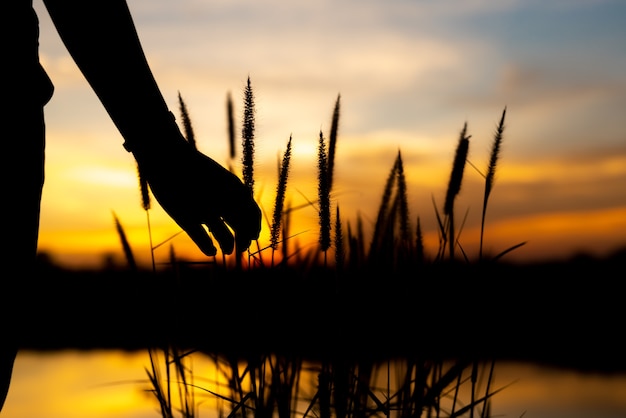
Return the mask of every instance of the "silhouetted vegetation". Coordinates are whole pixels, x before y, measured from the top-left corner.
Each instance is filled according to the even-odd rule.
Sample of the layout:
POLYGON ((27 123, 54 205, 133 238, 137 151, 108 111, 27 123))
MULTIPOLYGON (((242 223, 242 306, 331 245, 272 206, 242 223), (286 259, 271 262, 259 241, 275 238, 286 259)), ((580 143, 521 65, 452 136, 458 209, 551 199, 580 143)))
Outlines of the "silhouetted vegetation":
MULTIPOLYGON (((278 165, 278 177, 268 245, 248 250, 247 264, 238 257, 235 266, 214 256, 202 264, 178 260, 172 247, 169 260, 162 268, 138 269, 120 221, 114 217, 127 263, 97 272, 61 270, 42 256, 41 273, 50 282, 38 287, 41 305, 50 306, 50 294, 57 295, 53 317, 33 323, 23 343, 54 350, 61 347, 149 349, 151 364, 146 370, 163 417, 194 417, 200 396, 220 399, 220 416, 355 418, 380 416, 409 417, 489 417, 491 398, 506 386, 495 382, 496 361, 503 359, 542 362, 583 369, 608 370, 608 364, 626 370, 624 356, 617 355, 623 343, 597 347, 582 358, 562 353, 566 347, 578 347, 580 335, 616 342, 603 334, 604 328, 587 324, 591 314, 580 307, 599 297, 606 303, 592 314, 598 320, 612 318, 617 307, 616 295, 605 288, 574 285, 573 276, 596 277, 615 287, 608 278, 624 272, 625 259, 623 251, 604 261, 581 257, 565 263, 516 265, 501 258, 525 243, 515 245, 488 259, 483 253, 483 230, 503 138, 506 107, 497 126, 486 173, 478 260, 472 260, 463 250, 461 230, 455 220, 455 199, 461 189, 471 136, 466 122, 461 131, 442 211, 432 199, 439 230, 439 245, 427 259, 419 215, 414 230, 410 221, 404 163, 400 149, 386 180, 371 239, 364 237, 360 216, 355 229, 342 221, 338 203, 332 196, 333 172, 339 126, 340 96, 336 97, 328 143, 320 130, 318 146, 318 197, 311 204, 319 215, 319 246, 311 253, 289 245, 291 206, 287 204, 292 136, 278 165), (196 354, 210 357, 221 374, 219 380, 197 382, 189 359, 196 354), (91 330, 80 330, 74 319, 78 311, 87 312, 93 322, 91 330), (76 289, 86 290, 75 294, 94 294, 94 300, 67 301, 76 289), (536 347, 536 337, 545 335, 544 345, 536 347), (264 251, 271 251, 271 263, 264 262, 264 251), (555 308, 569 317, 550 316, 555 308), (331 248, 335 255, 333 263, 326 257, 331 248), (273 261, 279 253, 282 262, 273 261)), ((254 97, 249 77, 244 96, 242 173, 245 184, 253 191, 254 97)), ((230 158, 234 157, 233 105, 228 101, 230 158)), ((179 94, 183 122, 188 140, 192 137, 190 116, 179 94)), ((140 176, 142 207, 149 213, 149 192, 140 176)))

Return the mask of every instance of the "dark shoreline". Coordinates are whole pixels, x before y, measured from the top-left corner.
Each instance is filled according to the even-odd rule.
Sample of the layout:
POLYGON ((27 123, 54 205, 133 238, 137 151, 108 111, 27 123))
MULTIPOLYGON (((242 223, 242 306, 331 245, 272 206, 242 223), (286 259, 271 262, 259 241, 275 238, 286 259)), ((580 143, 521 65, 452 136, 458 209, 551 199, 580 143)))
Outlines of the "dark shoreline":
POLYGON ((12 302, 23 311, 16 326, 21 348, 38 351, 108 349, 135 350, 172 344, 201 351, 247 357, 268 353, 300 356, 314 360, 329 358, 348 358, 359 361, 377 361, 400 357, 521 361, 599 373, 626 372, 626 342, 623 337, 626 312, 622 283, 626 277, 626 252, 620 252, 606 259, 581 257, 565 262, 520 265, 504 264, 483 265, 429 266, 414 272, 376 272, 370 269, 354 271, 339 278, 331 271, 319 268, 304 272, 293 269, 207 272, 206 268, 183 267, 183 273, 117 270, 71 271, 48 265, 41 266, 37 275, 22 281, 21 294, 12 302))

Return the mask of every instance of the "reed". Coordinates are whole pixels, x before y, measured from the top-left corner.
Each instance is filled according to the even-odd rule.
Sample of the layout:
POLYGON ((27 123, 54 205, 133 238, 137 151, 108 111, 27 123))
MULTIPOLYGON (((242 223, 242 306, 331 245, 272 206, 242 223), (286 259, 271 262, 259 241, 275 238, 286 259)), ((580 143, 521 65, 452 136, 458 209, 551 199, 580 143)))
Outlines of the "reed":
POLYGON ((341 96, 339 94, 336 99, 335 104, 333 111, 331 123, 331 127, 329 135, 328 154, 328 162, 327 166, 328 174, 328 186, 330 192, 332 189, 334 177, 334 166, 337 142, 338 136, 338 132, 340 113, 340 100, 341 96))
POLYGON ((444 215, 446 215, 448 222, 448 233, 449 257, 452 262, 455 258, 455 254, 456 240, 454 218, 454 202, 461 189, 465 165, 466 165, 470 136, 467 135, 467 123, 465 123, 461 131, 456 150, 454 160, 446 194, 444 206, 444 215))
POLYGON ((348 251, 347 255, 348 265, 348 269, 351 271, 358 271, 361 267, 362 259, 359 253, 359 247, 361 243, 360 239, 352 230, 352 225, 348 220, 346 227, 347 243, 348 251))
POLYGON ((151 259, 152 271, 155 272, 156 270, 156 262, 153 249, 152 231, 150 218, 151 200, 149 188, 147 181, 140 168, 137 163, 137 170, 139 186, 140 190, 141 202, 141 208, 145 211, 146 215, 146 220, 148 232, 148 238, 149 242, 151 259))
POLYGON ((244 92, 244 109, 242 135, 242 170, 244 184, 249 188, 251 195, 254 195, 254 157, 255 145, 254 141, 255 137, 255 110, 254 95, 251 83, 250 77, 248 77, 246 86, 244 92))
MULTIPOLYGON (((146 371, 163 418, 197 416, 195 391, 199 390, 229 406, 229 411, 219 411, 221 417, 288 418, 319 416, 323 418, 430 417, 490 416, 490 401, 503 387, 494 390, 494 362, 482 363, 463 359, 447 362, 413 356, 388 361, 353 359, 348 356, 330 357, 310 364, 296 354, 273 353, 257 354, 241 358, 225 354, 208 353, 221 377, 197 386, 190 364, 193 354, 168 347, 150 351, 151 366, 146 371), (469 401, 463 402, 460 396, 469 392, 469 401), (165 365, 159 369, 159 356, 165 365), (486 376, 486 383, 480 381, 482 375, 486 376)), ((295 246, 289 247, 291 214, 300 207, 293 208, 288 202, 287 187, 291 162, 292 140, 291 135, 278 166, 278 179, 270 228, 270 244, 263 249, 272 249, 272 259, 268 278, 285 270, 296 283, 304 278, 326 282, 329 271, 342 278, 341 285, 327 290, 340 298, 366 286, 362 267, 367 268, 368 277, 375 272, 373 285, 388 285, 382 280, 390 272, 412 280, 420 280, 419 273, 430 267, 426 259, 421 217, 417 215, 415 232, 410 223, 409 192, 402 155, 399 149, 385 182, 369 246, 364 234, 361 216, 357 214, 356 228, 347 221, 345 238, 339 202, 335 206, 334 241, 331 241, 331 197, 341 98, 338 94, 334 107, 328 144, 320 129, 318 143, 317 168, 318 199, 303 206, 317 206, 319 226, 318 248, 307 254, 295 246), (281 271, 274 263, 274 253, 282 242, 281 271), (332 244, 335 250, 334 266, 327 262, 327 253, 332 244), (322 266, 318 266, 320 250, 324 257, 322 266)), ((442 212, 433 204, 440 235, 440 244, 435 261, 443 261, 445 253, 451 261, 455 259, 455 247, 462 249, 460 238, 465 221, 455 230, 455 200, 460 193, 469 146, 466 122, 459 137, 442 212)), ((253 193, 254 113, 254 96, 249 77, 244 94, 242 170, 244 182, 253 193)), ((485 181, 482 226, 484 226, 487 202, 492 190, 504 126, 505 108, 497 128, 485 181)), ((211 278, 224 281, 241 279, 242 271, 237 269, 232 276, 225 263, 223 270, 211 271, 211 278)), ((369 318, 358 317, 346 325, 346 331, 366 329, 369 318)), ((291 315, 288 305, 296 295, 288 295, 277 311, 281 315, 291 315)), ((418 318, 392 318, 403 323, 414 323, 416 338, 421 338, 418 318)), ((371 329, 372 338, 394 340, 384 329, 371 329)), ((321 304, 306 309, 317 309, 321 318, 328 318, 329 308, 321 304)), ((149 192, 141 190, 144 210, 149 210, 149 192)), ((234 156, 233 130, 229 128, 230 157, 234 156)), ((254 326, 275 327, 271 320, 267 322, 254 321, 254 326)), ((234 126, 232 119, 232 102, 228 99, 229 125, 234 126)), ((234 312, 240 304, 237 295, 231 294, 234 312)), ((448 303, 444 295, 418 295, 418 297, 440 297, 443 305, 448 303)), ((175 257, 172 245, 170 265, 182 264, 175 257)), ((313 344, 320 330, 308 329, 313 344)), ((475 332, 489 332, 489 324, 482 324, 475 332)), ((523 245, 519 244, 504 251, 501 255, 523 245)), ((130 244, 122 244, 131 255, 130 244)), ((125 236, 118 221, 120 237, 125 236)), ((181 270, 175 270, 176 277, 183 274, 181 270)))
POLYGON ((411 227, 409 218, 408 195, 403 163, 400 150, 399 149, 397 158, 398 162, 397 169, 397 183, 396 198, 398 201, 397 207, 399 212, 399 236, 400 241, 398 245, 399 249, 399 258, 398 262, 402 264, 406 264, 412 256, 413 248, 411 238, 411 227))
POLYGON ((336 206, 335 227, 335 268, 337 273, 341 273, 344 269, 345 259, 344 244, 343 231, 340 213, 339 205, 336 206))
POLYGON ((277 249, 279 241, 279 236, 284 215, 283 210, 287 185, 291 155, 292 136, 290 136, 282 158, 282 162, 279 162, 278 172, 278 180, 276 196, 274 203, 273 213, 270 234, 270 244, 272 248, 272 265, 274 261, 274 251, 277 249))
POLYGON ((231 160, 235 158, 236 155, 235 136, 234 106, 232 98, 232 94, 228 91, 226 104, 227 110, 227 132, 229 148, 229 156, 231 160))
POLYGON ((503 140, 504 124, 506 112, 506 106, 502 113, 500 121, 495 132, 488 165, 485 177, 485 182, 484 195, 482 209, 479 252, 479 259, 482 260, 483 256, 483 241, 487 206, 489 197, 493 187, 495 176, 496 168, 499 157, 502 140, 503 140))
POLYGON ((408 194, 401 151, 399 151, 387 178, 377 216, 369 251, 370 265, 378 265, 384 267, 393 266, 401 270, 405 264, 413 261, 413 254, 412 229, 409 218, 408 194))
POLYGON ((291 206, 290 202, 288 202, 286 208, 283 212, 282 220, 281 224, 282 226, 281 230, 282 238, 281 247, 282 253, 282 257, 281 264, 286 265, 290 257, 289 249, 290 235, 291 206))
POLYGON ((174 418, 178 416, 182 418, 197 418, 197 403, 195 397, 195 386, 193 370, 190 360, 191 352, 183 352, 173 347, 168 347, 162 350, 150 349, 148 353, 149 355, 150 367, 145 370, 151 385, 150 391, 159 404, 160 413, 163 418, 174 418), (160 358, 161 356, 165 373, 164 377, 160 358))
POLYGON ((397 175, 398 163, 398 158, 396 158, 387 178, 383 191, 375 223, 369 251, 370 255, 379 253, 383 246, 384 231, 388 222, 388 217, 389 207, 391 200, 397 175))
POLYGON ((418 215, 416 223, 416 230, 415 253, 415 261, 418 265, 422 265, 425 261, 424 240, 421 225, 420 217, 418 215))
POLYGON ((182 122, 184 135, 187 140, 192 147, 196 150, 198 149, 197 146, 195 135, 190 116, 185 102, 179 91, 178 96, 179 108, 182 122))
POLYGON ((129 268, 133 271, 137 271, 137 265, 134 254, 131 247, 126 234, 122 225, 116 213, 112 212, 117 233, 118 233, 125 258, 129 268))
POLYGON ((319 224, 320 228, 319 241, 320 249, 324 256, 324 263, 326 266, 326 254, 331 245, 331 225, 330 202, 330 186, 329 181, 328 158, 325 140, 322 131, 320 131, 318 145, 318 193, 319 215, 319 224))

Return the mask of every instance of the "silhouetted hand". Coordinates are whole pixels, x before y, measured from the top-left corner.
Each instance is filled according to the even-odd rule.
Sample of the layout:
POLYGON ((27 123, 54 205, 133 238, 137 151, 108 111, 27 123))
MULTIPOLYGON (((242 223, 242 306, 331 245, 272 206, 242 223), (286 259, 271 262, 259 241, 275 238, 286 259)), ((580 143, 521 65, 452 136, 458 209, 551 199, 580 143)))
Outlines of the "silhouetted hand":
POLYGON ((207 156, 198 151, 187 142, 175 124, 165 132, 159 132, 149 148, 131 149, 138 163, 141 172, 156 199, 162 207, 206 255, 212 256, 216 254, 216 248, 203 225, 207 226, 209 230, 217 240, 223 253, 231 254, 235 243, 238 252, 244 252, 259 235, 261 226, 261 212, 250 191, 238 177, 207 156), (234 235, 227 225, 233 230, 234 235))

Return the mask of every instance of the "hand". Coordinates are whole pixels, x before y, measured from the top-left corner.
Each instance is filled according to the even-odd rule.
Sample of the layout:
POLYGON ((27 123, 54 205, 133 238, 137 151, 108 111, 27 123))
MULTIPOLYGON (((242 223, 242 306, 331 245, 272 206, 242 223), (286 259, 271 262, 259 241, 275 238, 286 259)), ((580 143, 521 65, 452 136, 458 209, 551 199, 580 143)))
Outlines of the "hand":
POLYGON ((250 191, 238 177, 207 156, 193 148, 177 130, 179 137, 176 141, 134 153, 141 171, 157 201, 171 217, 190 237, 205 255, 214 256, 217 250, 203 225, 205 225, 219 244, 223 254, 231 254, 236 243, 237 252, 242 252, 249 248, 251 241, 258 238, 261 226, 261 212, 250 191))

